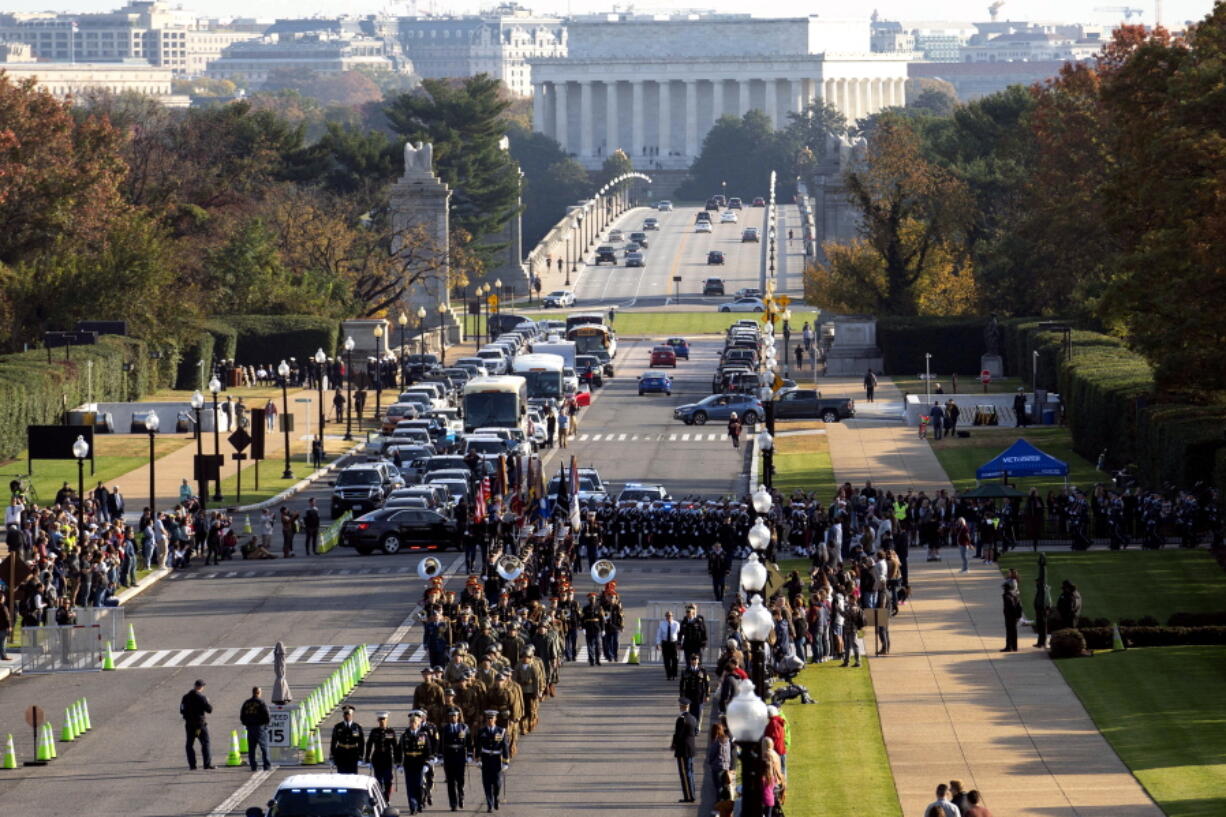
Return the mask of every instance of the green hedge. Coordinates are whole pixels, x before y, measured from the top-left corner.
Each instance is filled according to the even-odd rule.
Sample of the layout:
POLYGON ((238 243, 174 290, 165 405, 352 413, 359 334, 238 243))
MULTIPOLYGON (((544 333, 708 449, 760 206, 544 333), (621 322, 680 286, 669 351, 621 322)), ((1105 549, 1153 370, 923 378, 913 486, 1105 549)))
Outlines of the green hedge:
POLYGON ((280 360, 295 357, 300 361, 305 360, 321 348, 330 355, 336 350, 339 324, 331 319, 305 315, 247 316, 222 316, 217 319, 236 329, 237 337, 236 349, 232 357, 244 364, 268 363, 275 366, 280 360))
POLYGON ((0 356, 0 460, 16 459, 26 447, 26 426, 33 424, 54 424, 61 420, 64 407, 74 408, 90 398, 88 361, 92 361, 92 395, 94 402, 134 400, 153 389, 170 384, 177 361, 177 350, 171 346, 159 346, 163 358, 150 360, 146 344, 139 339, 109 335, 101 337, 95 346, 72 346, 68 362, 62 348, 52 349, 49 364, 47 350, 37 350, 0 356), (132 364, 132 371, 124 372, 124 363, 132 364))
MULTIPOLYGON (((1197 626, 1193 627, 1153 626, 1140 626, 1136 627, 1119 627, 1124 644, 1128 647, 1153 647, 1187 645, 1226 645, 1226 626, 1197 626)), ((1095 627, 1063 632, 1080 632, 1088 649, 1103 650, 1111 649, 1113 645, 1113 630, 1109 627, 1095 627)))
POLYGON ((925 371, 925 353, 933 354, 932 369, 934 373, 972 375, 981 370, 981 355, 985 352, 984 337, 985 319, 981 317, 967 318, 920 317, 880 317, 877 322, 877 343, 883 352, 883 366, 886 374, 905 376, 912 376, 925 371))
POLYGON ((190 334, 182 349, 182 358, 179 362, 175 387, 186 390, 202 389, 200 362, 204 361, 204 378, 206 382, 217 360, 236 358, 238 332, 234 327, 220 320, 205 321, 198 331, 190 334))

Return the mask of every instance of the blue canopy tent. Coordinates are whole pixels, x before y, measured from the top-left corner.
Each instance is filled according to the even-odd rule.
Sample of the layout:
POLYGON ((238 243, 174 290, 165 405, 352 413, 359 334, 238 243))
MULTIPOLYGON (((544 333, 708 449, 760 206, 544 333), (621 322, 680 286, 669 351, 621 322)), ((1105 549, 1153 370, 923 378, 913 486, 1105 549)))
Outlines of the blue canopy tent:
POLYGON ((1024 439, 1019 439, 1006 450, 977 469, 976 476, 978 480, 1013 477, 1058 476, 1068 477, 1069 469, 1066 463, 1042 451, 1024 439))

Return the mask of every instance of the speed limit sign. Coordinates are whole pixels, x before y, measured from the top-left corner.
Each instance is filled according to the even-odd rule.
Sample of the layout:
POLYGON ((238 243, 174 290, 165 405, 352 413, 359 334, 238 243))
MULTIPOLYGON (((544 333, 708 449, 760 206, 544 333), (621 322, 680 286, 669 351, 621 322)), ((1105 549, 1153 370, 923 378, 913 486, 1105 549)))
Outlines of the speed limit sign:
POLYGON ((270 722, 267 728, 268 743, 270 747, 291 747, 291 725, 293 714, 293 707, 285 705, 274 705, 269 707, 270 722))

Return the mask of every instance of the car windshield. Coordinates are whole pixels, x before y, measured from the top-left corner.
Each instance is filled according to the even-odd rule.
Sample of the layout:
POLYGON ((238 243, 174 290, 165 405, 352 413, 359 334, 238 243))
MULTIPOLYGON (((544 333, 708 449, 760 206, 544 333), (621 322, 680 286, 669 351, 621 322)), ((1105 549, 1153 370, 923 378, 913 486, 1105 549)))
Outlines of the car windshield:
POLYGON ((274 803, 269 812, 269 817, 368 817, 375 814, 369 793, 361 790, 336 788, 296 788, 279 790, 274 798, 274 803))
POLYGON ((339 486, 354 485, 364 485, 375 484, 379 482, 379 477, 376 471, 363 469, 361 470, 346 470, 341 472, 338 476, 336 484, 339 486))
POLYGON ((566 295, 565 291, 554 291, 550 293, 548 297, 562 297, 566 295))
POLYGON ((659 499, 660 497, 659 491, 655 489, 628 489, 623 490, 617 499, 620 501, 637 501, 659 499))
MULTIPOLYGON (((601 490, 599 485, 591 477, 580 475, 578 480, 579 484, 579 490, 585 492, 597 492, 601 490)), ((549 483, 548 494, 554 494, 558 492, 560 484, 559 477, 555 476, 549 483)))
POLYGON ((474 450, 480 453, 501 453, 505 451, 506 447, 504 442, 499 439, 469 439, 467 446, 467 450, 474 450))

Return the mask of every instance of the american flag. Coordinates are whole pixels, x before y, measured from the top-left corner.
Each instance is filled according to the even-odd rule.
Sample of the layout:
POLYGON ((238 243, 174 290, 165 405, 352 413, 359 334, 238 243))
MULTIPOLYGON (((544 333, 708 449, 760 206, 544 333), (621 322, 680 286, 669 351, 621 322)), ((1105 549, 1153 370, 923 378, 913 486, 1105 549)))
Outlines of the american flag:
POLYGON ((570 459, 570 464, 568 477, 570 490, 569 524, 573 531, 578 532, 580 528, 580 504, 578 496, 579 483, 576 458, 572 455, 570 459))

